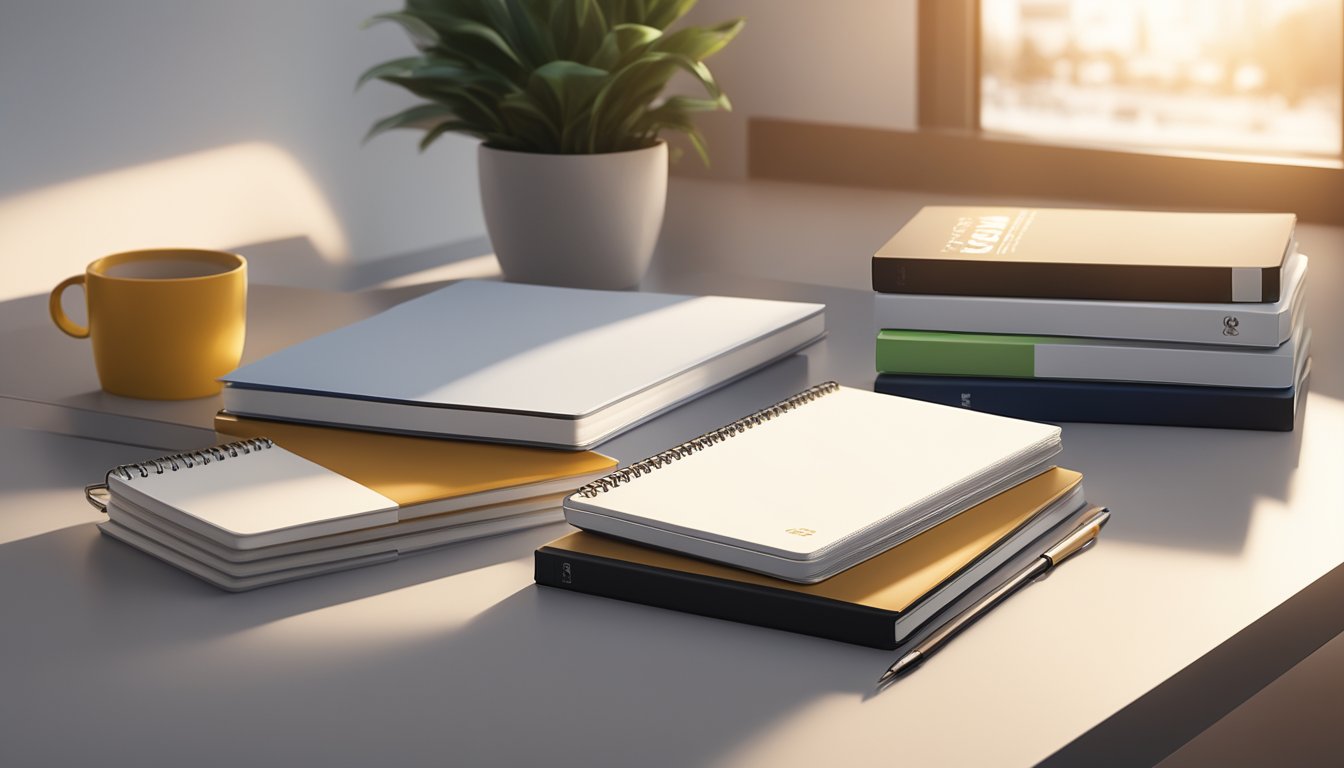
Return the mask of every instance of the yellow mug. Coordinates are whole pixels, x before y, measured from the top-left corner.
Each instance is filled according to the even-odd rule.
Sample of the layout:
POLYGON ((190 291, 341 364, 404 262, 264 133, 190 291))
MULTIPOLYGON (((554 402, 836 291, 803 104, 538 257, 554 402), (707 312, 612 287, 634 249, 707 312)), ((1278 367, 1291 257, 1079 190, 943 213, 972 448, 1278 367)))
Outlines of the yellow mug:
POLYGON ((247 284, 245 259, 240 255, 217 251, 189 249, 157 249, 123 252, 92 261, 85 273, 64 280, 50 293, 49 311, 57 327, 70 336, 91 339, 96 369, 103 389, 112 394, 138 398, 172 400, 197 398, 217 394, 222 386, 217 379, 237 367, 244 345, 247 284), (65 289, 78 283, 85 288, 88 327, 77 325, 63 311, 61 301, 65 289))

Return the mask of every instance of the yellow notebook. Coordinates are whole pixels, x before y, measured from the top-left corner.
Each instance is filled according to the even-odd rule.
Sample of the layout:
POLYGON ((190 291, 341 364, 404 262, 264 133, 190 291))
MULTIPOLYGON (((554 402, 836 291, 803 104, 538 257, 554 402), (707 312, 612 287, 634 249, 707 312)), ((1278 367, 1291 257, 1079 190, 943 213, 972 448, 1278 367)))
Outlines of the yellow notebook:
POLYGON ((401 507, 400 520, 552 495, 558 507, 560 497, 602 476, 618 465, 616 460, 603 454, 399 435, 245 418, 221 412, 215 417, 215 430, 222 435, 242 438, 267 437, 284 448, 390 498, 401 507))
POLYGON ((1036 557, 1072 529, 1068 523, 1086 509, 1080 473, 1056 467, 973 507, 895 547, 817 584, 800 584, 585 532, 570 534, 536 551, 536 580, 540 584, 884 648, 895 647, 942 610, 995 585, 994 574, 1019 567, 1020 562, 1036 557))

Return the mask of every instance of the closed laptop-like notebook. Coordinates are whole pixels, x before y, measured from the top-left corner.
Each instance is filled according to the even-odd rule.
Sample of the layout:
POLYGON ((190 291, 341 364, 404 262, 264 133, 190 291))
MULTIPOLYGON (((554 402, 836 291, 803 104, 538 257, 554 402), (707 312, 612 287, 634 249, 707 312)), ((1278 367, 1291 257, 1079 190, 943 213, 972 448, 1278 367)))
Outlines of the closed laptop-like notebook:
POLYGON ((292 346, 223 376, 225 411, 242 416, 573 449, 588 448, 664 411, 793 352, 821 338, 825 333, 823 305, 715 296, 696 297, 637 292, 585 290, 485 281, 462 281, 404 303, 368 319, 292 346))
POLYGON ((798 582, 820 581, 908 539, 954 515, 1047 469, 1061 445, 1059 428, 889 397, 828 382, 686 443, 615 472, 580 489, 564 501, 567 521, 578 527, 798 582))
POLYGON ((934 617, 963 599, 977 597, 1002 582, 990 575, 1015 568, 1037 556, 1071 529, 1068 522, 1086 507, 1079 473, 1056 467, 971 508, 900 545, 817 584, 798 584, 585 532, 573 533, 536 550, 535 577, 538 584, 882 648, 895 648, 934 617))
POLYGON ((894 293, 1179 302, 1277 302, 1280 297, 1283 261, 1295 250, 1295 215, 1288 213, 1214 213, 991 207, 926 206, 876 253, 871 264, 874 291, 894 293))
POLYGON ((385 495, 399 505, 398 517, 402 520, 569 492, 615 468, 617 460, 599 453, 553 450, 532 447, 399 435, 243 418, 220 413, 213 424, 219 434, 236 438, 266 437, 290 451, 385 495))

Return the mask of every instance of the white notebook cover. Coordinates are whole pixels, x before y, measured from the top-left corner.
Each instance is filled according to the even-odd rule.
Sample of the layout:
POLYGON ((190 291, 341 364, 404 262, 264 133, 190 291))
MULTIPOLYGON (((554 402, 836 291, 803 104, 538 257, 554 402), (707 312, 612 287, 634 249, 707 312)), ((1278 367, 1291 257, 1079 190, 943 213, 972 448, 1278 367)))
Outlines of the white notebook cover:
POLYGON ((888 548, 929 524, 976 503, 997 483, 1016 482, 1045 469, 1044 461, 1059 451, 1060 428, 832 385, 831 391, 658 466, 637 472, 614 473, 623 480, 602 489, 600 480, 565 499, 566 517, 574 525, 658 546, 685 537, 710 546, 692 553, 796 581, 809 561, 845 561, 848 553, 880 541, 888 548), (803 570, 790 570, 789 563, 803 563, 803 570))
MULTIPOLYGON (((582 290, 486 281, 463 281, 397 306, 371 318, 292 346, 222 377, 231 389, 262 389, 348 398, 575 419, 587 416, 738 348, 822 314, 823 305, 715 296, 695 297, 638 292, 582 290)), ((226 407, 238 411, 228 398, 237 394, 226 390, 226 407)))
POLYGON ((397 522, 397 505, 393 501, 349 479, 275 445, 242 451, 230 445, 191 454, 193 461, 177 457, 118 468, 108 473, 107 484, 113 499, 124 498, 140 507, 232 549, 249 549, 397 522), (207 452, 214 456, 208 463, 202 459, 207 452))

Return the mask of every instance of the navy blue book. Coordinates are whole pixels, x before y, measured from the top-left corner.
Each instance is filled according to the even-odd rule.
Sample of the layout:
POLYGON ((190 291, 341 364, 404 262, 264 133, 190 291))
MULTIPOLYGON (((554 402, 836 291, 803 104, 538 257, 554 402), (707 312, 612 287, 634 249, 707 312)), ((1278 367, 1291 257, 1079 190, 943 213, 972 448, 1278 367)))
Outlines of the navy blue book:
POLYGON ((1282 389, 1235 388, 1158 384, 880 374, 873 385, 876 392, 1024 419, 1048 422, 1089 422, 1288 431, 1293 430, 1299 394, 1305 393, 1309 362, 1303 366, 1296 386, 1282 389))

